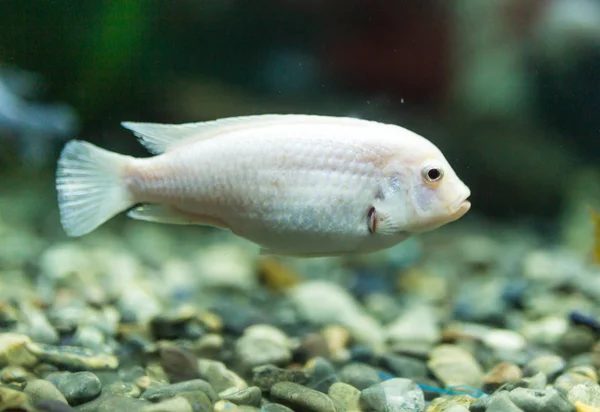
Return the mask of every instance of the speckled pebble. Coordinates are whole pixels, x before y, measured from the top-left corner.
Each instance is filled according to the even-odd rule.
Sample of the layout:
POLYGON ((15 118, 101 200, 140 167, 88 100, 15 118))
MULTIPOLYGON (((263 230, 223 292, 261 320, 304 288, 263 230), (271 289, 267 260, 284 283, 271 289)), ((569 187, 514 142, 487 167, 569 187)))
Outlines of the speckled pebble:
POLYGON ((543 390, 536 390, 521 388, 515 388, 510 393, 510 400, 517 406, 525 411, 538 412, 556 411, 557 412, 569 412, 574 410, 574 407, 570 404, 566 398, 553 388, 547 388, 543 390))
POLYGON ((142 394, 141 398, 154 402, 175 396, 182 393, 187 392, 201 391, 207 395, 211 402, 215 402, 218 398, 217 394, 209 383, 200 379, 196 379, 190 381, 182 382, 149 389, 142 394))
POLYGON ((50 382, 46 380, 39 379, 35 379, 28 382, 25 388, 24 392, 29 395, 30 398, 33 403, 37 403, 41 401, 50 400, 54 400, 62 402, 65 404, 69 404, 67 400, 57 387, 50 382))
POLYGON ((460 347, 453 345, 446 344, 437 346, 431 353, 427 364, 432 373, 441 381, 444 386, 465 385, 477 388, 481 386, 483 378, 483 371, 480 365, 471 353, 460 347))
POLYGON ((507 362, 502 362, 497 364, 490 370, 486 373, 483 379, 483 390, 489 393, 493 392, 504 384, 517 382, 521 379, 522 375, 521 369, 515 364, 507 362))
POLYGON ((533 359, 522 369, 525 376, 532 376, 540 372, 546 376, 549 382, 551 382, 561 373, 565 370, 567 364, 563 358, 557 355, 547 354, 549 355, 541 355, 533 359))
POLYGON ((600 408, 600 386, 596 383, 590 381, 576 385, 569 390, 567 394, 567 398, 571 403, 580 402, 589 406, 598 407, 600 408))
POLYGON ((341 411, 341 408, 337 407, 334 401, 326 395, 320 392, 292 382, 281 382, 274 384, 270 391, 271 398, 275 401, 286 405, 298 412, 336 412, 341 411))
POLYGON ((383 382, 362 390, 361 395, 361 407, 365 410, 377 412, 404 412, 408 411, 421 412, 425 410, 425 402, 423 392, 416 383, 408 379, 400 378, 395 378, 383 382))
POLYGON ((351 363, 342 368, 339 373, 340 379, 344 382, 360 390, 367 388, 382 381, 382 379, 374 368, 364 363, 351 363))
POLYGON ((160 346, 159 353, 160 364, 172 383, 176 383, 200 378, 200 374, 197 359, 190 351, 170 344, 165 344, 160 346))
POLYGON ((508 391, 500 391, 492 397, 490 401, 485 410, 485 412, 523 412, 523 410, 514 404, 510 398, 508 391))
POLYGON ((175 397, 171 398, 155 404, 147 406, 142 410, 145 412, 194 412, 194 411, 188 400, 180 396, 175 397))
POLYGON ((237 405, 246 405, 259 407, 261 403, 262 395, 262 391, 257 386, 253 386, 245 389, 240 389, 232 387, 227 390, 220 393, 219 396, 224 400, 229 401, 237 405))
POLYGON ((217 393, 221 392, 230 388, 243 389, 248 387, 247 383, 237 374, 226 367, 224 363, 206 359, 199 359, 197 363, 200 373, 200 377, 210 383, 217 393))
POLYGON ((282 369, 272 365, 263 365, 265 366, 260 366, 253 369, 253 376, 252 381, 253 385, 258 386, 263 391, 269 391, 273 385, 279 382, 291 382, 301 384, 306 384, 309 378, 308 374, 303 370, 282 369))
POLYGON ((361 392, 356 388, 352 386, 342 382, 336 382, 331 385, 329 389, 328 393, 331 398, 336 401, 347 411, 356 411, 360 410, 360 402, 361 392))
POLYGON ((74 412, 75 410, 70 406, 66 403, 61 401, 56 400, 52 400, 48 399, 50 400, 45 400, 37 402, 34 406, 37 412, 74 412))
POLYGON ((58 383, 58 388, 70 405, 78 405, 89 401, 97 397, 100 393, 102 389, 102 385, 98 377, 94 374, 90 372, 76 372, 66 376, 58 383))
POLYGON ((256 325, 246 328, 242 337, 237 340, 235 347, 237 358, 243 371, 249 371, 254 367, 269 364, 280 366, 286 365, 291 359, 291 351, 288 342, 287 336, 281 331, 274 327, 267 325, 256 325))

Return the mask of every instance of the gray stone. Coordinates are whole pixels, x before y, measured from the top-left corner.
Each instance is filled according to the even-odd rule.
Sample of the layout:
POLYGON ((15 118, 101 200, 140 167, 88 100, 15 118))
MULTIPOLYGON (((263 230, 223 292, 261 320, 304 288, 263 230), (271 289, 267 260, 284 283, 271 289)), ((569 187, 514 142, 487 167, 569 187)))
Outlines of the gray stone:
POLYGON ((98 377, 91 372, 77 372, 68 375, 59 381, 58 388, 70 405, 78 405, 89 401, 97 397, 100 393, 102 389, 102 385, 98 377))
POLYGON ((142 399, 146 399, 150 401, 155 402, 181 394, 185 392, 193 392, 198 391, 202 392, 207 396, 211 403, 214 403, 218 398, 217 394, 209 383, 200 379, 193 380, 159 387, 151 388, 144 392, 141 397, 142 399))
POLYGON ((376 370, 367 364, 359 363, 353 363, 343 367, 339 373, 340 379, 344 382, 360 390, 364 389, 381 382, 382 380, 376 370))
POLYGON ((102 353, 95 353, 85 348, 66 346, 56 346, 37 344, 27 344, 27 349, 36 356, 43 362, 49 363, 69 370, 76 371, 102 369, 116 369, 118 366, 118 360, 115 356, 102 353))
POLYGON ((261 407, 261 412, 293 412, 295 411, 291 409, 284 405, 282 405, 278 403, 270 403, 261 407))
POLYGON ((483 378, 483 370, 475 358, 468 351, 458 346, 446 344, 437 346, 431 353, 427 364, 434 376, 441 381, 444 386, 465 385, 477 388, 481 386, 483 378))
POLYGON ((159 347, 159 354, 160 364, 172 383, 176 383, 200 378, 200 374, 196 357, 188 350, 176 346, 174 345, 166 344, 159 347))
POLYGON ((38 402, 34 404, 35 410, 38 412, 74 412, 75 410, 70 406, 66 403, 61 401, 47 399, 49 400, 43 400, 38 402))
POLYGON ((491 393, 507 383, 512 384, 517 382, 521 379, 522 375, 520 368, 515 364, 508 362, 502 362, 497 364, 484 376, 483 383, 483 390, 486 392, 491 393))
POLYGON ((588 405, 592 407, 600 408, 600 387, 597 383, 590 381, 584 383, 578 384, 574 386, 568 391, 567 398, 571 403, 580 402, 584 404, 588 405))
POLYGON ((552 382, 560 374, 564 371, 567 365, 566 361, 561 356, 549 354, 547 355, 541 355, 533 359, 522 369, 525 376, 532 376, 540 372, 544 374, 547 378, 548 382, 552 382))
POLYGON ((176 396, 176 397, 168 399, 153 405, 147 406, 142 410, 145 412, 194 412, 192 407, 188 401, 188 400, 180 396, 176 396))
POLYGON ((547 378, 545 374, 539 371, 538 373, 530 377, 523 378, 518 382, 516 386, 536 390, 541 390, 545 388, 547 384, 547 378))
POLYGON ((82 346, 88 348, 92 350, 99 350, 104 347, 105 341, 105 337, 102 331, 97 328, 93 326, 87 325, 83 325, 78 327, 76 332, 74 336, 74 340, 77 345, 82 346))
POLYGON ((400 378, 394 378, 372 386, 362 391, 361 396, 361 401, 362 409, 377 412, 422 412, 425 407, 424 393, 415 382, 408 379, 400 378))
POLYGON ((307 362, 305 369, 309 376, 309 379, 306 386, 324 393, 326 393, 332 384, 338 381, 335 367, 327 359, 320 357, 316 357, 307 362))
POLYGON ((492 396, 487 407, 486 412, 523 412, 523 410, 514 404, 511 399, 508 391, 500 391, 492 396))
POLYGON ((268 364, 272 364, 278 366, 285 366, 291 361, 291 352, 286 335, 278 329, 268 325, 255 325, 246 328, 242 337, 238 339, 235 346, 236 355, 242 371, 249 371, 254 367, 268 364))
POLYGON ((129 383, 120 381, 116 381, 108 385, 104 386, 100 395, 92 401, 77 406, 77 410, 81 412, 110 412, 123 410, 129 412, 135 412, 142 411, 145 406, 149 405, 149 402, 135 398, 140 394, 140 389, 136 385, 129 383))
POLYGON ((271 398, 275 401, 283 404, 291 408, 296 411, 333 412, 341 411, 341 408, 336 406, 335 402, 326 395, 320 392, 292 382, 280 382, 273 385, 270 392, 271 398))
POLYGON ((574 407, 554 388, 547 388, 543 390, 536 390, 521 388, 515 388, 510 393, 510 400, 518 407, 528 412, 545 412, 549 411, 564 412, 575 411, 574 407))
POLYGON ((437 319, 431 307, 427 305, 416 305, 408 310, 404 311, 397 319, 386 327, 386 337, 390 346, 396 351, 425 354, 435 344, 439 341, 442 332, 437 324, 437 319))
POLYGON ((238 375, 234 372, 230 370, 221 362, 206 359, 202 359, 197 362, 199 369, 201 378, 209 382, 218 394, 219 393, 230 388, 240 389, 244 389, 248 387, 247 383, 238 375))
POLYGON ((251 406, 260 407, 262 396, 262 392, 259 387, 253 386, 245 389, 240 389, 233 387, 219 394, 222 399, 233 403, 237 405, 247 405, 251 406))
POLYGON ((273 385, 279 382, 291 382, 301 384, 306 384, 309 378, 308 374, 302 370, 294 370, 282 369, 272 365, 263 365, 265 366, 260 366, 253 369, 253 376, 252 381, 253 385, 258 386, 263 391, 269 391, 273 385))
POLYGON ((424 361, 408 356, 389 354, 381 355, 380 366, 388 370, 396 377, 413 379, 418 378, 423 378, 427 376, 427 367, 424 361))
POLYGON ((352 386, 342 382, 337 382, 330 385, 328 393, 331 398, 336 401, 347 411, 356 411, 360 410, 360 401, 361 393, 359 390, 352 386))
POLYGON ((315 325, 326 325, 337 324, 345 326, 350 332, 356 342, 370 346, 376 349, 383 349, 385 340, 382 327, 374 318, 367 314, 361 305, 342 286, 326 281, 312 281, 310 282, 303 282, 289 291, 290 298, 302 317, 315 325))
POLYGON ((42 401, 49 400, 54 400, 62 402, 68 404, 67 400, 54 384, 46 380, 38 379, 34 379, 36 380, 29 381, 26 386, 24 392, 28 394, 32 402, 35 403, 42 401))
POLYGON ((185 398, 192 407, 193 412, 212 412, 213 410, 212 406, 215 401, 210 399, 204 392, 200 391, 192 391, 188 392, 183 392, 178 395, 185 398))

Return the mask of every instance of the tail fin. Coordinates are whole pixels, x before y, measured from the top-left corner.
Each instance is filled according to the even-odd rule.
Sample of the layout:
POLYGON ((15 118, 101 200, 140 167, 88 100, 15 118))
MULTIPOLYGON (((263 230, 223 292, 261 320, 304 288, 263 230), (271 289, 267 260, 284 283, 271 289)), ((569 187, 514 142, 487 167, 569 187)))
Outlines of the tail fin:
POLYGON ((56 181, 61 222, 66 233, 70 236, 79 236, 89 233, 118 213, 132 206, 134 201, 122 178, 124 170, 131 158, 105 150, 86 142, 75 140, 68 142, 62 152, 59 160, 56 181))

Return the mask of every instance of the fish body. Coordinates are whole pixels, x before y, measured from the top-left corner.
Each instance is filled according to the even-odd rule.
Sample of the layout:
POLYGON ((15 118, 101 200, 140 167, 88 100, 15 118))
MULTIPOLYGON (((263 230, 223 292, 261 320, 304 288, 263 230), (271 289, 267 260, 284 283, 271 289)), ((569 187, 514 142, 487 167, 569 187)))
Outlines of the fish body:
POLYGON ((174 125, 124 122, 156 156, 142 159, 115 154, 81 141, 70 141, 63 151, 59 164, 57 182, 62 223, 68 234, 76 236, 87 233, 114 215, 137 204, 143 205, 131 210, 128 215, 138 219, 175 224, 199 224, 220 227, 258 244, 267 253, 301 256, 324 256, 377 251, 395 245, 415 233, 435 228, 460 217, 469 209, 469 190, 458 178, 439 150, 424 138, 398 126, 351 118, 299 115, 264 115, 224 119, 209 122, 174 125), (426 172, 441 173, 440 181, 429 179, 426 172))

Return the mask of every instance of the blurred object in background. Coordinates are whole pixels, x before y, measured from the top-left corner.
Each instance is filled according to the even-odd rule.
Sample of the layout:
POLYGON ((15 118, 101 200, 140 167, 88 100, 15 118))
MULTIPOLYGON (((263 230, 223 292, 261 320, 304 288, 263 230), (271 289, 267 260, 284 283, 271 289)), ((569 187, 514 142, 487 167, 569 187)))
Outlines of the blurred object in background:
POLYGON ((29 167, 35 168, 47 165, 53 145, 74 135, 79 127, 78 117, 74 109, 63 103, 47 103, 37 100, 42 84, 41 78, 37 75, 16 68, 0 66, 0 141, 4 141, 0 153, 0 158, 5 158, 9 154, 7 139, 16 146, 18 159, 29 167))

